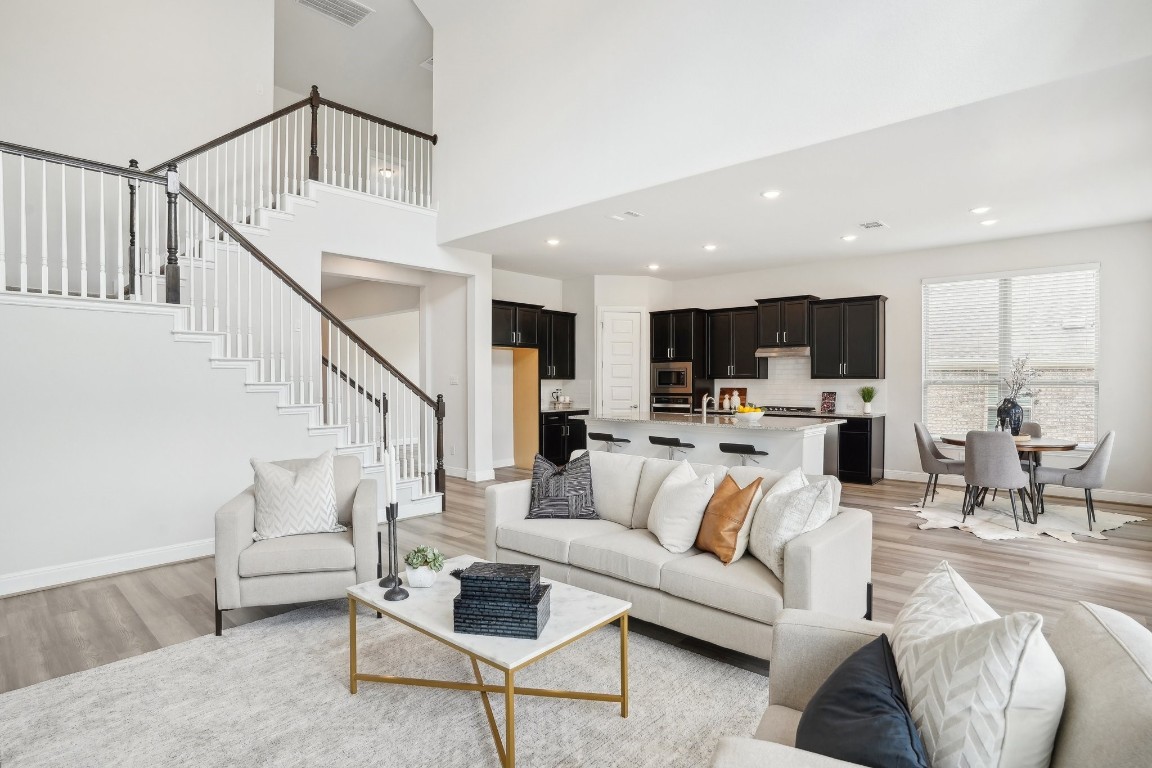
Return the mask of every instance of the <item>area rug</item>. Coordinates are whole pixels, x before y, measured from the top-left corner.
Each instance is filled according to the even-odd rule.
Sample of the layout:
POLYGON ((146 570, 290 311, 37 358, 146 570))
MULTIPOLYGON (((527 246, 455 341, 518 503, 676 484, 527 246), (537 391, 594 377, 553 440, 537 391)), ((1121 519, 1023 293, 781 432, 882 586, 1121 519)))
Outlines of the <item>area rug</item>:
POLYGON ((1084 506, 1057 504, 1048 496, 1044 514, 1040 515, 1037 524, 1026 523, 1021 515, 1018 532, 1013 520, 1011 504, 1005 492, 1000 492, 995 500, 988 494, 983 507, 977 507, 975 513, 962 520, 961 511, 964 492, 950 489, 940 489, 935 499, 922 508, 920 501, 908 506, 898 506, 898 510, 913 511, 926 522, 919 524, 919 529, 956 528, 971 533, 984 540, 1002 540, 1024 538, 1036 538, 1045 535, 1067 543, 1076 543, 1075 535, 1098 539, 1107 539, 1101 532, 1118 528, 1126 523, 1141 521, 1145 518, 1097 509, 1093 530, 1089 532, 1087 515, 1084 506))
MULTIPOLYGON (((5 768, 40 766, 433 766, 437 768, 498 768, 498 758, 477 693, 362 683, 356 696, 348 694, 347 609, 345 601, 330 601, 228 630, 222 638, 209 636, 0 695, 0 764, 5 768)), ((585 766, 706 766, 720 737, 752 734, 767 704, 768 678, 632 632, 630 638, 630 715, 621 719, 618 704, 529 697, 517 697, 517 764, 526 768, 585 766)), ((360 671, 472 681, 468 658, 388 620, 363 612, 358 622, 360 671)), ((610 692, 618 690, 619 631, 609 626, 516 674, 521 686, 610 692)), ((502 696, 491 697, 502 727, 502 696)), ((504 678, 481 665, 488 683, 504 678)))

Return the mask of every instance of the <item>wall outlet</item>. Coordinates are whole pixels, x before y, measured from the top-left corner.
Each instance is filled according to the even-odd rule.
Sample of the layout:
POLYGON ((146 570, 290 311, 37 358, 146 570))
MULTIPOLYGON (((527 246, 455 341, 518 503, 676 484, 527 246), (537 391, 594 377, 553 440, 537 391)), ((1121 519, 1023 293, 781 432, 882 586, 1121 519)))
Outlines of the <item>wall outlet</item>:
POLYGON ((453 443, 449 447, 449 455, 451 456, 455 456, 456 452, 456 447, 453 443))
POLYGON ((458 386, 460 382, 459 376, 450 376, 448 382, 450 386, 458 386))

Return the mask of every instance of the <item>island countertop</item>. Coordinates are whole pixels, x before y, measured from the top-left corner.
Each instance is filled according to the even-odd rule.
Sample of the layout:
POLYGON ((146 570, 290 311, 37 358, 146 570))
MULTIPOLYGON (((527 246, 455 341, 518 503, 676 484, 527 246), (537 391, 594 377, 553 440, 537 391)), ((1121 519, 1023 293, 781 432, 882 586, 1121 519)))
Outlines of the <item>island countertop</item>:
POLYGON ((651 414, 643 418, 632 418, 589 416, 575 416, 589 422, 608 422, 621 423, 675 425, 679 427, 698 427, 739 429, 743 430, 762 431, 804 432, 817 428, 822 428, 847 423, 843 418, 809 418, 766 416, 752 422, 744 421, 731 416, 668 414, 651 414))

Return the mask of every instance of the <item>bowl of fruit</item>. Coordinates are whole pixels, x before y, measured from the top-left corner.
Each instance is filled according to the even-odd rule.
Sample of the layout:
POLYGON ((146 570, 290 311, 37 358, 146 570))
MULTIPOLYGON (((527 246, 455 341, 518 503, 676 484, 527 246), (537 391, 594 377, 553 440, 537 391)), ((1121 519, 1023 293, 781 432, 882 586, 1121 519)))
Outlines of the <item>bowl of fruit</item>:
POLYGON ((738 420, 751 423, 760 419, 763 415, 763 411, 758 407, 750 405, 743 405, 738 407, 733 415, 738 420))

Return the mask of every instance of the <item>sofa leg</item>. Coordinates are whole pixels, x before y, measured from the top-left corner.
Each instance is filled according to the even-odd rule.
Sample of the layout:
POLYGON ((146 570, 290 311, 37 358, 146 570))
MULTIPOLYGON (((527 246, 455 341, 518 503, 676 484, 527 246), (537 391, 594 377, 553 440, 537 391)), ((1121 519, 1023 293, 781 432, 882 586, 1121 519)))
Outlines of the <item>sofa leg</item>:
POLYGON ((214 601, 215 623, 215 636, 222 636, 222 612, 218 604, 218 597, 216 593, 216 581, 214 578, 214 601))
POLYGON ((872 582, 868 582, 866 586, 866 612, 863 618, 866 620, 871 620, 873 611, 873 586, 872 582))

